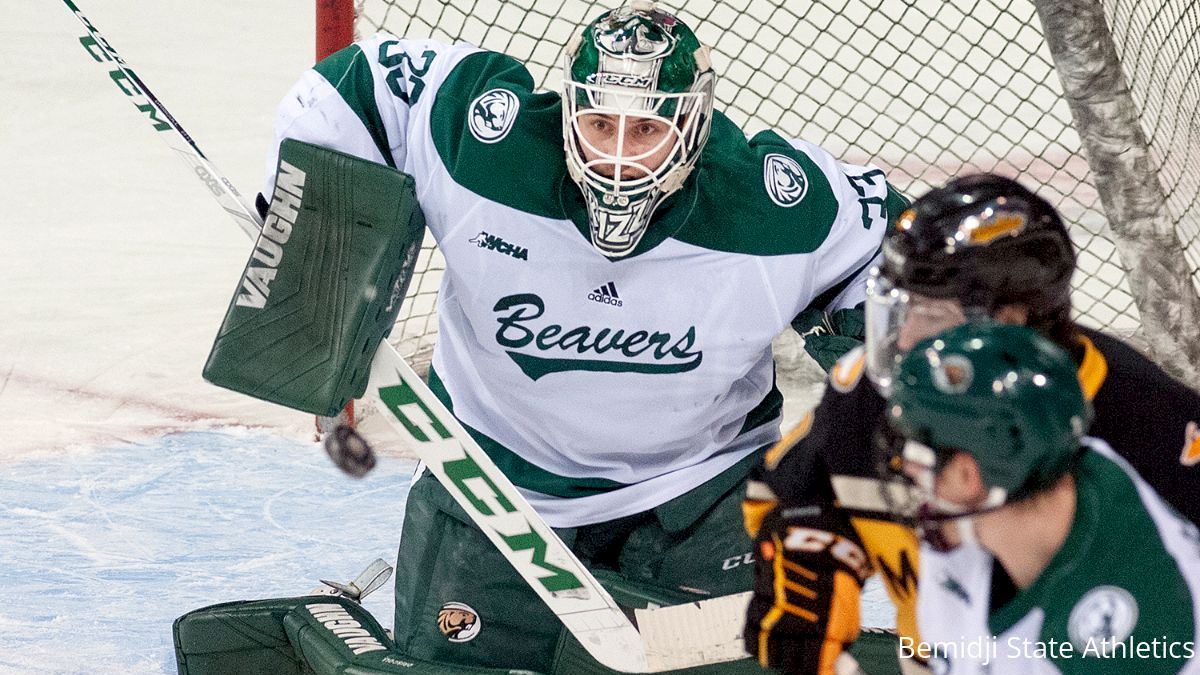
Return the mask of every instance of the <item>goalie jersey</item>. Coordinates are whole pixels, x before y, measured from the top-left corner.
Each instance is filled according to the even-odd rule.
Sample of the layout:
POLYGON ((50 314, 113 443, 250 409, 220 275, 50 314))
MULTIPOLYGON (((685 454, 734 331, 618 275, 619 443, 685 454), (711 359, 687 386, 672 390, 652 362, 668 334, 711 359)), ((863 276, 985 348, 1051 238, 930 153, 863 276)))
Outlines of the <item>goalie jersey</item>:
MULTIPOLYGON (((305 74, 282 101, 275 139, 294 138, 392 166, 413 176, 427 224, 447 262, 438 300, 438 339, 430 376, 431 387, 551 526, 568 527, 606 521, 653 508, 732 467, 777 439, 782 395, 776 390, 770 342, 803 310, 851 308, 865 299, 864 280, 888 223, 904 203, 877 168, 845 165, 813 145, 764 132, 749 139, 723 115, 714 112, 710 139, 688 183, 660 206, 648 232, 630 256, 612 261, 591 247, 584 198, 566 173, 560 95, 536 92, 529 71, 507 56, 467 46, 398 39, 381 34, 336 53, 305 74)), ((275 154, 268 157, 267 195, 274 183, 275 154)))

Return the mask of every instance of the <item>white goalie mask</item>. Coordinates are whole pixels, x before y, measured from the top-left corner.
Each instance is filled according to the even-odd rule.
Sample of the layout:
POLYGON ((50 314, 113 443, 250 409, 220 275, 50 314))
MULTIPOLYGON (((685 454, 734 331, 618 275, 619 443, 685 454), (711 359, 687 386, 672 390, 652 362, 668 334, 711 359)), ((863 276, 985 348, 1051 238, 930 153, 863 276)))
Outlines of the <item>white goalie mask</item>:
POLYGON ((632 252, 648 229, 652 215, 664 198, 681 188, 699 158, 710 129, 714 79, 707 51, 688 27, 671 14, 658 10, 652 1, 634 0, 631 4, 607 12, 584 29, 567 48, 564 58, 563 120, 566 158, 570 175, 583 192, 588 212, 592 245, 603 255, 617 259, 632 252))

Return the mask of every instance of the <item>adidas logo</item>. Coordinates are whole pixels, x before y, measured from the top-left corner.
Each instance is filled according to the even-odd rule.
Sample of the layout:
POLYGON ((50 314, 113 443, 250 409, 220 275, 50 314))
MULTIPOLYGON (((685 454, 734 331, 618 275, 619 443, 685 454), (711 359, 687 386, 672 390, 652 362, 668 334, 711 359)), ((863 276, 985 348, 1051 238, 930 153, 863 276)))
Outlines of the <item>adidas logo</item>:
POLYGON ((620 299, 614 282, 609 282, 594 290, 588 294, 588 299, 593 301, 618 307, 624 306, 620 299))

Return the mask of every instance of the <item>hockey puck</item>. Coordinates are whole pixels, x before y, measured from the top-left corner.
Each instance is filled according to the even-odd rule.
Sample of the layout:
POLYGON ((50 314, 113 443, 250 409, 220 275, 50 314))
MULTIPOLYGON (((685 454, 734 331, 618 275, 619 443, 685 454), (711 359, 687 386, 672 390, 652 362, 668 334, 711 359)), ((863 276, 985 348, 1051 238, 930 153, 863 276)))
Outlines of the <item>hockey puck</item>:
POLYGON ((368 443, 358 432, 348 425, 343 424, 337 426, 332 432, 325 434, 323 445, 327 453, 337 467, 350 476, 360 478, 364 476, 375 467, 376 463, 375 453, 368 443))

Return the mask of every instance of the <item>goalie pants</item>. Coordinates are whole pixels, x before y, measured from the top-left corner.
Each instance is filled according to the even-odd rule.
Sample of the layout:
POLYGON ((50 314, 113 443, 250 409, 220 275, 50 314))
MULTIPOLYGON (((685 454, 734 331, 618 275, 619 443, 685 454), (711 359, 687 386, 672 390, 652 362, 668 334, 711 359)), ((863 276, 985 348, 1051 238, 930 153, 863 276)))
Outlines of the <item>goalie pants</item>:
MULTIPOLYGON (((397 562, 395 606, 395 636, 398 649, 414 657, 464 665, 529 669, 544 673, 553 672, 563 626, 428 471, 415 481, 409 494, 397 562)), ((555 530, 589 569, 611 572, 651 587, 716 596, 750 590, 752 582, 751 543, 744 529, 741 509, 747 473, 761 453, 753 453, 743 461, 696 488, 650 511, 600 524, 555 530)))

